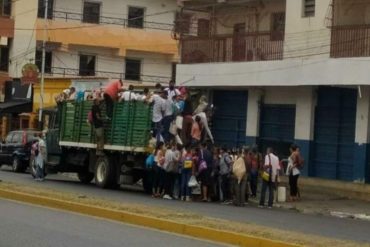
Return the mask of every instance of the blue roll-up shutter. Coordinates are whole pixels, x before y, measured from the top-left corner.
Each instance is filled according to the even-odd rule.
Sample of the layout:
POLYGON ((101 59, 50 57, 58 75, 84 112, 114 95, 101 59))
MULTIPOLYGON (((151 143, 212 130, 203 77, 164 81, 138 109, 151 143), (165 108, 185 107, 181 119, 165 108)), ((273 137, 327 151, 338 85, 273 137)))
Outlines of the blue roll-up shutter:
POLYGON ((318 89, 318 99, 315 114, 314 147, 311 175, 324 178, 344 180, 353 180, 354 147, 355 139, 356 117, 357 91, 353 89, 323 87, 318 89))
POLYGON ((227 146, 228 148, 241 147, 245 145, 246 137, 246 121, 247 111, 248 95, 247 91, 221 91, 217 90, 213 92, 213 102, 215 110, 212 120, 212 130, 215 140, 217 146, 227 146))
POLYGON ((268 147, 272 147, 281 158, 284 158, 289 155, 289 147, 294 141, 295 125, 295 121, 296 109, 295 105, 282 105, 263 104, 261 107, 260 124, 259 145, 263 152, 268 147))

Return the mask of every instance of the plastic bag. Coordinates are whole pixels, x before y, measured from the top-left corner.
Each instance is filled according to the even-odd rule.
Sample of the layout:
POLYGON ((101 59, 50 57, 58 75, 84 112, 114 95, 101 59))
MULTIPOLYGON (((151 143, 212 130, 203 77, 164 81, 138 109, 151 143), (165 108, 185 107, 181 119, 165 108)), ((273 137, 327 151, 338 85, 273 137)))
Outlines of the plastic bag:
POLYGON ((176 119, 176 125, 178 129, 182 129, 183 119, 183 117, 181 116, 177 116, 176 119))
POLYGON ((177 126, 175 121, 171 122, 169 130, 170 133, 175 136, 177 135, 177 126))
POLYGON ((243 158, 240 158, 236 160, 233 165, 232 171, 234 175, 238 180, 238 184, 240 184, 241 180, 242 180, 246 173, 246 168, 245 163, 243 158))
POLYGON ((198 183, 195 176, 191 176, 191 177, 188 183, 188 187, 194 187, 198 186, 198 183))

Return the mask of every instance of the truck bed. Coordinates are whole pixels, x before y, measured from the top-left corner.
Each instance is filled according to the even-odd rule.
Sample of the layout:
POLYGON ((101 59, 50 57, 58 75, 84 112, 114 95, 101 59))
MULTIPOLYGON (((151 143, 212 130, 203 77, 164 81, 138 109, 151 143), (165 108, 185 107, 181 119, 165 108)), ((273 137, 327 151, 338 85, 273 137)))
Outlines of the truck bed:
MULTIPOLYGON (((151 133, 151 129, 152 107, 142 102, 123 102, 114 104, 113 118, 110 120, 104 120, 105 150, 121 151, 144 152, 148 150, 151 133)), ((62 116, 60 130, 60 146, 69 147, 85 148, 92 149, 96 148, 95 139, 93 128, 87 121, 88 114, 91 110, 93 101, 83 101, 81 102, 64 102, 62 106, 62 116)), ((103 103, 101 107, 103 118, 105 115, 105 105, 103 103)))

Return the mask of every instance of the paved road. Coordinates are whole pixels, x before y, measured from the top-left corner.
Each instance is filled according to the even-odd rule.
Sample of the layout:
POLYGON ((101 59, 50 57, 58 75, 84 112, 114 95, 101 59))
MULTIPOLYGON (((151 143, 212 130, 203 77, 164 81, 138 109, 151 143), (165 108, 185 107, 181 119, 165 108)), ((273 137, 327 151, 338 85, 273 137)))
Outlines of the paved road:
POLYGON ((182 237, 178 235, 172 235, 157 231, 132 226, 70 213, 22 204, 20 204, 0 199, 0 246, 7 247, 57 247, 61 246, 86 247, 115 247, 154 246, 152 247, 175 246, 181 247, 190 246, 198 246, 202 247, 221 246, 214 243, 206 242, 190 238, 182 237))
POLYGON ((274 209, 270 210, 257 208, 255 205, 250 205, 244 208, 238 208, 231 206, 222 205, 215 203, 186 203, 178 201, 172 201, 153 199, 141 192, 124 189, 112 191, 113 190, 102 190, 92 185, 84 185, 75 180, 58 175, 48 176, 46 181, 43 183, 34 182, 29 174, 16 174, 8 171, 3 168, 0 172, 0 180, 32 185, 69 192, 77 193, 86 196, 105 198, 119 202, 143 204, 178 210, 191 212, 207 216, 240 222, 245 222, 282 229, 301 232, 307 234, 311 234, 340 239, 359 241, 370 243, 370 222, 348 219, 343 219, 327 216, 306 215, 294 211, 279 209, 274 209))

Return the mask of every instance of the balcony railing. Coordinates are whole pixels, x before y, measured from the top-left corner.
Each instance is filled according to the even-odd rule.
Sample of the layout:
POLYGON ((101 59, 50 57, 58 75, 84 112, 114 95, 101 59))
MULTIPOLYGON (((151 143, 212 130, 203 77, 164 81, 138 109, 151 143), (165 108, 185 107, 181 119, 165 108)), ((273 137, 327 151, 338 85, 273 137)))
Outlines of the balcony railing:
MULTIPOLYGON (((61 11, 53 11, 53 19, 62 19, 66 21, 81 21, 81 23, 84 19, 84 15, 81 13, 76 13, 61 11)), ((109 17, 103 16, 99 16, 99 20, 97 24, 114 25, 115 25, 127 28, 132 26, 129 25, 129 21, 128 19, 120 18, 109 17)), ((143 28, 152 29, 162 30, 167 31, 171 31, 173 28, 173 24, 163 23, 152 22, 148 22, 144 21, 143 24, 143 28)), ((85 17, 86 19, 86 14, 85 17)))
POLYGON ((331 42, 331 49, 330 54, 332 58, 349 57, 370 57, 370 25, 357 25, 355 26, 336 26, 332 27, 331 42))
MULTIPOLYGON (((86 77, 81 75, 81 71, 78 69, 65 68, 57 67, 51 67, 51 69, 49 73, 48 74, 52 75, 56 75, 64 77, 86 77)), ((90 73, 86 72, 82 74, 91 74, 87 77, 98 77, 103 78, 117 79, 121 79, 125 80, 125 73, 121 73, 104 71, 94 71, 90 73)), ((137 82, 142 82, 163 83, 168 83, 171 78, 170 77, 160 76, 148 75, 144 75, 140 74, 140 80, 137 82)))
POLYGON ((241 35, 222 35, 210 37, 186 37, 182 39, 182 63, 198 63, 221 62, 261 61, 266 60, 279 60, 283 59, 283 44, 284 32, 259 32, 257 33, 248 33, 241 35))

